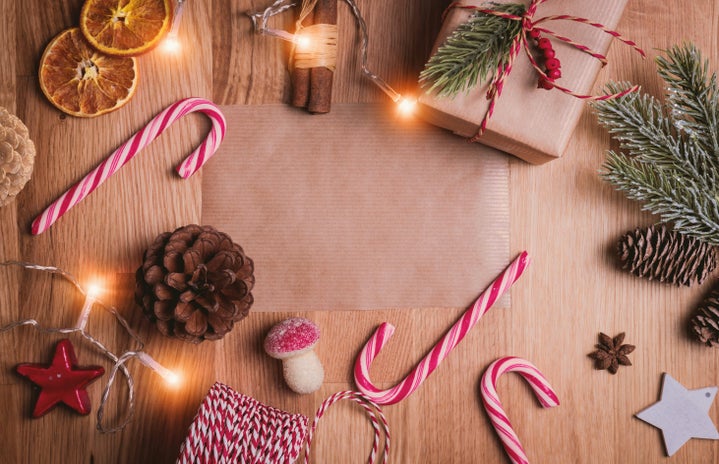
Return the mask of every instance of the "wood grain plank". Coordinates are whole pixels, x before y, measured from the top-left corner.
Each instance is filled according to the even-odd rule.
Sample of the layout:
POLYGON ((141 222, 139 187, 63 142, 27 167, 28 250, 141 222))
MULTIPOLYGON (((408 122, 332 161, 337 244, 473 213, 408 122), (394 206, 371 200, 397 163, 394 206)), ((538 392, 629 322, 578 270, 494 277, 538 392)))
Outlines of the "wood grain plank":
MULTIPOLYGON (((176 59, 154 53, 141 57, 141 80, 137 95, 125 108, 95 120, 64 118, 43 99, 37 84, 37 62, 46 43, 61 30, 76 24, 82 0, 54 2, 1 0, 0 40, 16 45, 0 52, 0 105, 12 108, 27 124, 39 148, 35 177, 14 204, 0 210, 0 259, 19 258, 64 266, 84 280, 97 275, 108 280, 108 297, 148 342, 147 352, 187 376, 182 390, 167 390, 153 373, 132 363, 138 394, 136 419, 123 433, 104 435, 94 431, 94 417, 80 417, 62 408, 37 421, 28 418, 37 393, 12 371, 18 362, 47 362, 57 339, 24 329, 0 335, 0 406, 4 412, 0 445, 4 462, 58 462, 58 452, 64 462, 173 463, 186 429, 209 386, 217 379, 269 405, 311 416, 327 394, 353 387, 351 369, 355 356, 376 325, 386 320, 398 326, 397 333, 372 366, 372 379, 384 388, 399 381, 456 319, 463 309, 410 311, 273 313, 253 314, 221 342, 192 346, 161 337, 132 304, 132 273, 143 250, 156 234, 200 219, 200 178, 181 182, 170 169, 202 139, 209 126, 200 115, 182 120, 42 237, 29 237, 27 230, 33 216, 166 105, 188 95, 211 97, 220 104, 260 104, 285 102, 289 98, 285 43, 252 34, 245 11, 263 8, 269 3, 259 0, 188 2, 181 33, 190 45, 176 59), (290 392, 282 381, 280 364, 262 353, 263 334, 277 321, 293 315, 307 316, 319 323, 324 333, 317 351, 327 370, 326 383, 318 393, 302 396, 290 392)), ((606 462, 656 463, 664 457, 660 433, 631 416, 658 399, 661 373, 667 371, 690 389, 719 384, 719 361, 715 352, 694 342, 686 333, 686 321, 711 284, 686 290, 647 282, 618 271, 610 250, 625 230, 656 221, 596 177, 611 141, 587 109, 565 158, 539 167, 511 161, 511 251, 530 250, 534 264, 512 291, 513 309, 488 313, 455 351, 410 399, 385 409, 393 430, 393 462, 503 462, 503 450, 479 404, 478 381, 485 367, 499 355, 517 355, 530 359, 545 373, 560 395, 560 408, 541 410, 521 378, 511 374, 501 379, 498 392, 533 462, 583 463, 606 462), (627 342, 637 345, 632 362, 615 376, 593 370, 589 354, 599 332, 627 331, 627 342)), ((446 1, 394 0, 381 4, 360 0, 370 30, 370 65, 400 91, 411 88, 435 38, 446 1)), ((719 0, 672 2, 631 0, 619 28, 655 56, 659 49, 687 40, 695 41, 716 70, 719 66, 719 0)), ((49 325, 73 324, 82 299, 63 282, 43 274, 0 268, 0 323, 31 316, 49 325)), ((358 407, 340 403, 322 420, 313 450, 314 462, 364 462, 372 439, 369 425, 358 407)), ((348 9, 340 8, 340 44, 335 99, 338 103, 384 101, 384 96, 359 74, 355 30, 348 9)), ((595 90, 610 78, 638 82, 657 96, 663 91, 651 59, 644 62, 615 42, 595 90)), ((691 440, 673 457, 674 462, 715 462, 719 457, 719 441, 691 440)), ((106 313, 92 317, 90 329, 118 350, 132 347, 106 313)), ((88 345, 74 339, 81 364, 108 364, 88 345)), ((94 407, 98 404, 101 384, 89 388, 94 407)), ((272 19, 275 26, 290 28, 290 16, 272 19)), ((719 422, 719 406, 714 403, 708 414, 719 422)), ((122 408, 123 389, 114 392, 122 408)))
MULTIPOLYGON (((39 89, 36 75, 37 61, 46 43, 60 30, 77 23, 81 1, 64 1, 49 10, 43 2, 16 3, 17 7, 35 14, 18 14, 17 33, 19 39, 16 65, 17 83, 15 93, 18 109, 35 138, 38 151, 34 178, 19 200, 18 218, 2 222, 2 230, 11 228, 18 237, 20 256, 29 261, 60 266, 74 273, 84 283, 93 276, 105 280, 107 302, 115 303, 148 342, 145 349, 163 363, 186 372, 185 389, 176 392, 167 390, 153 373, 134 362, 129 367, 136 376, 136 418, 123 433, 106 435, 96 432, 94 416, 84 418, 62 408, 37 421, 28 418, 36 395, 31 386, 13 377, 9 397, 7 430, 14 430, 14 437, 4 437, 0 445, 15 455, 14 462, 55 462, 58 451, 63 454, 62 462, 171 462, 185 434, 185 428, 206 390, 204 379, 209 378, 216 346, 208 345, 198 348, 161 337, 139 313, 132 300, 132 286, 121 275, 138 267, 143 249, 160 232, 200 220, 201 174, 185 182, 177 177, 172 168, 203 139, 210 125, 202 115, 191 115, 178 122, 122 170, 39 238, 28 235, 30 221, 52 200, 91 169, 157 113, 178 99, 190 96, 211 96, 212 62, 210 30, 212 7, 189 1, 181 32, 191 39, 180 56, 169 56, 157 51, 139 58, 140 80, 135 97, 122 109, 95 119, 67 118, 46 102, 39 89), (187 404, 193 404, 177 416, 173 413, 187 404), (47 446, 29 446, 40 438, 47 446)), ((47 326, 71 326, 76 318, 83 300, 64 282, 40 273, 16 272, 16 293, 2 296, 18 310, 2 310, 3 318, 35 317, 47 326)), ((47 362, 55 337, 40 335, 28 328, 0 338, 0 348, 3 353, 3 384, 15 362, 47 362)), ((93 314, 87 329, 118 353, 134 347, 108 314, 93 314)), ((83 340, 73 338, 81 363, 111 366, 83 340)), ((110 411, 127 408, 122 387, 116 390, 108 407, 110 411)), ((88 388, 95 408, 99 404, 102 382, 88 388)), ((3 249, 14 243, 3 233, 3 249)))

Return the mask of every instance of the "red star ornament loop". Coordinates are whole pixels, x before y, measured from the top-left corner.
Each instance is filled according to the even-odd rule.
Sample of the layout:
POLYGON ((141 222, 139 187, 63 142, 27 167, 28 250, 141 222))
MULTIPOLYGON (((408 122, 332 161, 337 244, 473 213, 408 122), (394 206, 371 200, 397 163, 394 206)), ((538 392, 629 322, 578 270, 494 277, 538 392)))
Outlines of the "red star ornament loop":
POLYGON ((78 367, 73 345, 69 339, 63 339, 57 343, 52 363, 48 366, 40 364, 28 363, 19 364, 15 369, 19 374, 27 378, 41 388, 33 413, 33 417, 37 418, 47 413, 59 403, 63 403, 83 415, 89 414, 91 410, 90 400, 85 387, 104 374, 104 367, 97 366, 78 367))

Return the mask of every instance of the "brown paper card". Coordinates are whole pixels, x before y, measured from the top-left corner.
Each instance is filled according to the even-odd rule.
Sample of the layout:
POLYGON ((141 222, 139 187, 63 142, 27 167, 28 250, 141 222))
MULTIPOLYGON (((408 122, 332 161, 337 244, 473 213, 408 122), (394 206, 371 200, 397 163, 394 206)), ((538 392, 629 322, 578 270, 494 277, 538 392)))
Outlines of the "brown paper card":
MULTIPOLYGON (((537 75, 523 50, 515 61, 485 132, 479 142, 512 154, 532 163, 543 163, 561 156, 565 150, 586 102, 557 90, 537 89, 537 75)), ((423 94, 419 98, 422 117, 430 123, 449 129, 464 137, 471 137, 476 133, 488 107, 488 101, 485 97, 488 85, 484 83, 452 98, 423 94)), ((541 4, 534 18, 558 14, 576 15, 601 23, 611 29, 615 28, 625 8, 626 0, 554 0, 541 4)), ((553 46, 560 61, 563 77, 556 82, 580 94, 589 93, 601 67, 600 61, 558 40, 552 40, 553 46)), ((545 28, 568 37, 605 55, 612 37, 593 27, 569 21, 551 21, 540 24, 545 28)), ((448 15, 438 36, 433 53, 459 25, 467 21, 473 12, 455 7, 448 15)), ((466 0, 463 4, 480 6, 488 4, 480 0, 466 0)), ((501 0, 496 3, 508 3, 510 0, 501 0)))
MULTIPOLYGON (((475 146, 433 126, 396 117, 390 107, 364 104, 337 104, 328 115, 312 116, 282 105, 222 107, 228 122, 228 134, 216 155, 203 169, 203 222, 231 235, 255 262, 254 311, 467 307, 509 262, 508 157, 492 149, 475 146)), ((508 299, 497 304, 506 307, 508 299)))

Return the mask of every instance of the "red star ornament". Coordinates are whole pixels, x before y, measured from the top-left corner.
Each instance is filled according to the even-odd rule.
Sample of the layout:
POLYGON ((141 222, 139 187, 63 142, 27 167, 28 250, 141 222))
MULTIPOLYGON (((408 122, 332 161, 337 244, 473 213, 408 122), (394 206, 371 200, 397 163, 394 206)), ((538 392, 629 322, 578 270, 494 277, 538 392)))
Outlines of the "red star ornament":
POLYGON ((83 415, 89 414, 91 409, 90 399, 85 388, 88 384, 104 374, 104 368, 100 366, 77 367, 77 361, 73 346, 69 339, 62 339, 56 346, 54 357, 50 366, 40 364, 26 363, 20 364, 15 368, 19 374, 26 377, 41 388, 33 413, 33 417, 37 418, 47 413, 59 403, 63 403, 83 415))

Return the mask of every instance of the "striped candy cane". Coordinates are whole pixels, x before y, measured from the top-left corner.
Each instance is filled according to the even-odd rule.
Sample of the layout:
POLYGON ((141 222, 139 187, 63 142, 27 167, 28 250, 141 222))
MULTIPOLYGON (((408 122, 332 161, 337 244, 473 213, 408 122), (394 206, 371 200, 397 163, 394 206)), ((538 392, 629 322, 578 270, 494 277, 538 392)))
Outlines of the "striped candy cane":
POLYGON ((36 235, 45 231, 55 223, 61 216, 87 196, 112 175, 128 162, 141 150, 149 144, 174 122, 189 113, 198 111, 207 115, 212 123, 212 127, 207 137, 176 169, 179 175, 185 180, 202 167, 205 162, 216 152, 224 137, 226 129, 226 120, 220 110, 214 103, 202 98, 188 98, 179 101, 167 108, 156 116, 142 129, 137 132, 97 167, 57 199, 41 214, 34 221, 31 228, 32 235, 36 235))
POLYGON ((531 362, 515 357, 503 357, 490 364, 483 375, 481 381, 481 392, 485 409, 493 425, 503 444, 505 450, 513 464, 524 464, 529 462, 525 452, 500 402, 496 389, 496 384, 499 377, 506 372, 517 372, 528 382, 543 407, 548 408, 558 406, 559 402, 556 394, 547 380, 539 370, 531 362))
POLYGON ((465 336, 477 322, 491 307, 496 300, 505 293, 522 274, 529 263, 529 258, 526 251, 520 254, 495 280, 488 289, 483 292, 473 304, 423 359, 419 363, 408 376, 397 385, 389 389, 383 390, 378 389, 372 382, 369 376, 369 370, 372 362, 393 334, 395 329, 393 325, 386 323, 381 324, 362 349, 355 363, 354 376, 358 389, 374 402, 381 405, 397 403, 413 393, 451 351, 465 336))

